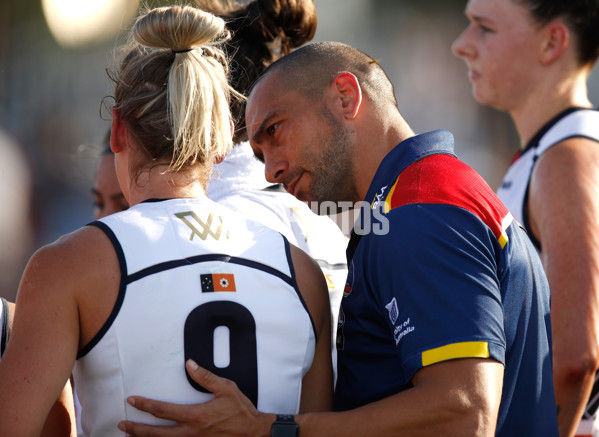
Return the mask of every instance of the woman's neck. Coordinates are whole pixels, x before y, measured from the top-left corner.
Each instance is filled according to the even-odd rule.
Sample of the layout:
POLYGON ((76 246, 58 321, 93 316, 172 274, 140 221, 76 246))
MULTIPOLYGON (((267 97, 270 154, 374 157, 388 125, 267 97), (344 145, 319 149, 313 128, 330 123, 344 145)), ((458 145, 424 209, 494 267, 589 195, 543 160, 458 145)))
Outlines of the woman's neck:
POLYGON ((151 169, 140 172, 138 177, 130 179, 129 194, 129 202, 131 206, 149 199, 188 198, 206 197, 205 187, 206 185, 200 171, 196 168, 174 172, 167 170, 167 166, 158 166, 151 169))
POLYGON ((563 111, 571 107, 593 107, 588 97, 586 81, 587 83, 588 73, 582 72, 574 76, 571 76, 569 79, 560 81, 545 81, 546 85, 539 87, 537 92, 520 105, 508 111, 514 123, 520 138, 521 147, 525 147, 526 145, 541 128, 551 119, 563 111))

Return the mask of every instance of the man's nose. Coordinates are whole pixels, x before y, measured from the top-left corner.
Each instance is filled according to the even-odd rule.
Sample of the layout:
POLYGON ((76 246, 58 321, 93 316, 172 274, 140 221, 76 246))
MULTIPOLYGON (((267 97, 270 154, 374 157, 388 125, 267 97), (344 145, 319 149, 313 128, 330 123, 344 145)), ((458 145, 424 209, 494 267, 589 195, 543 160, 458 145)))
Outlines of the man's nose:
POLYGON ((272 183, 282 183, 283 178, 288 168, 287 161, 278 156, 270 155, 272 156, 265 156, 265 176, 267 180, 272 183))

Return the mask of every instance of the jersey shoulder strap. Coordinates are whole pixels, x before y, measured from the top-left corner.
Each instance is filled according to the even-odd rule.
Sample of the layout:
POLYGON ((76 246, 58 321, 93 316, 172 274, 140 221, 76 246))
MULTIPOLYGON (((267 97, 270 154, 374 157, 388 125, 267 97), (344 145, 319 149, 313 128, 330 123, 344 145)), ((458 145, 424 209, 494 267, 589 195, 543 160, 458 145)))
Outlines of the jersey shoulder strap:
POLYGON ((587 138, 599 142, 599 110, 587 109, 589 110, 580 110, 569 113, 553 125, 541 138, 535 152, 536 157, 540 156, 548 149, 559 142, 576 137, 587 138))
POLYGON ((8 339, 9 319, 9 315, 8 304, 6 299, 0 297, 0 357, 3 355, 5 350, 8 339))

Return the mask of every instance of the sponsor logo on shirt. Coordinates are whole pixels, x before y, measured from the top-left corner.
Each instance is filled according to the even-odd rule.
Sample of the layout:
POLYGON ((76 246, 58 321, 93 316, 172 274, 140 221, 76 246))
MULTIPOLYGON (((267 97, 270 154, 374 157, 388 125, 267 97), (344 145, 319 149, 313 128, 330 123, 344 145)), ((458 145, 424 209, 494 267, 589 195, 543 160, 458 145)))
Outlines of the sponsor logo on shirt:
POLYGON ((394 296, 389 303, 385 305, 392 325, 394 326, 394 339, 397 346, 402 338, 403 338, 416 329, 410 325, 410 319, 409 317, 405 320, 403 322, 397 323, 399 317, 399 313, 397 301, 394 296))
POLYGON ((411 326, 410 325, 410 318, 409 318, 402 323, 401 323, 396 326, 394 332, 394 337, 396 344, 397 346, 403 337, 404 338, 407 335, 415 330, 415 327, 411 326))
POLYGON ((395 325, 396 322, 399 315, 396 298, 394 296, 393 299, 384 307, 388 310, 390 319, 392 324, 395 325))

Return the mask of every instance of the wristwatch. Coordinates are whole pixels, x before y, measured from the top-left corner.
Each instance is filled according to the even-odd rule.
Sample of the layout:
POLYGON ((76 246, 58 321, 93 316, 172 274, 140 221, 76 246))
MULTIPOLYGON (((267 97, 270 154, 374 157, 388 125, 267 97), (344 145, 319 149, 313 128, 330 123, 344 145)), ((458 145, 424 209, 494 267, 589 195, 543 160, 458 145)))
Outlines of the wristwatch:
POLYGON ((277 415, 275 421, 272 425, 271 430, 271 437, 297 437, 298 435, 299 425, 295 421, 293 415, 277 415))

